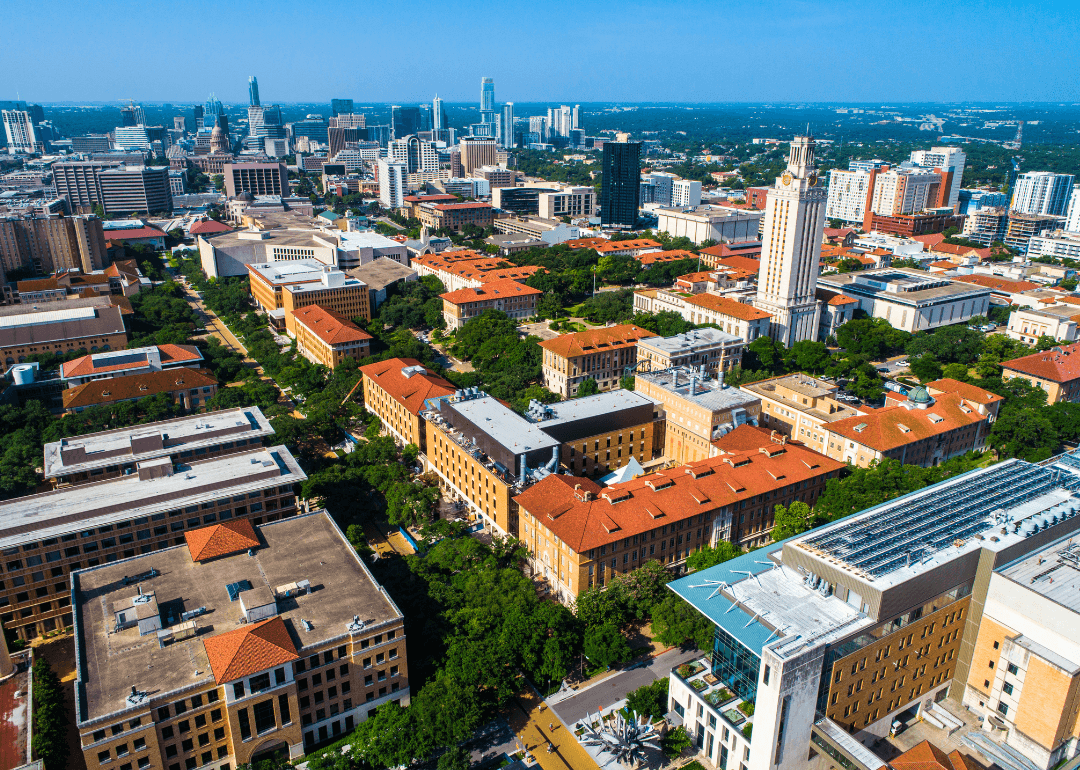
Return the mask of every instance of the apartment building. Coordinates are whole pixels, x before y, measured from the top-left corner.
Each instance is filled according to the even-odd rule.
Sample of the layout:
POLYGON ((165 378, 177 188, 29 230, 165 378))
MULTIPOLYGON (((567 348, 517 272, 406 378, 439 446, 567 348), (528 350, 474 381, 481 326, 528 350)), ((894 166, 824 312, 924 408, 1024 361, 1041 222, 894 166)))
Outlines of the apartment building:
POLYGON ((0 605, 0 623, 20 638, 30 639, 44 633, 71 625, 69 572, 127 558, 176 545, 184 531, 221 520, 250 517, 256 524, 294 514, 296 506, 296 485, 307 477, 284 446, 257 448, 205 460, 192 459, 176 463, 166 455, 136 463, 136 472, 91 484, 81 484, 2 502, 0 512, 9 525, 0 532, 0 544, 8 553, 0 605))
POLYGON ((82 350, 94 351, 125 347, 128 339, 120 307, 110 305, 93 305, 73 307, 48 303, 49 310, 39 310, 33 307, 28 311, 26 305, 14 305, 0 308, 0 353, 6 366, 24 362, 26 357, 50 352, 60 354, 82 350))
POLYGON ((390 434, 402 445, 415 444, 422 452, 426 451, 427 434, 424 415, 426 400, 451 395, 455 390, 455 385, 427 370, 418 360, 397 358, 366 365, 360 368, 363 380, 364 404, 365 409, 379 418, 383 429, 390 434))
POLYGON ((96 482, 137 473, 139 464, 167 457, 177 464, 245 451, 261 446, 264 439, 274 434, 274 430, 259 408, 252 406, 219 411, 208 415, 187 416, 164 421, 67 438, 44 444, 43 476, 54 489, 96 482))
POLYGON ((70 216, 57 215, 53 216, 9 217, 0 220, 0 265, 6 273, 23 267, 32 269, 36 274, 50 274, 66 270, 77 270, 87 273, 102 269, 109 263, 101 220, 93 215, 80 215, 70 216))
POLYGON ((439 295, 443 302, 443 315, 448 329, 452 330, 460 328, 470 320, 481 315, 488 310, 496 310, 504 313, 511 318, 523 321, 535 316, 537 303, 543 292, 510 279, 485 283, 477 288, 465 288, 439 295))
POLYGON ((529 549, 532 571, 546 582, 551 594, 568 604, 587 588, 607 585, 616 574, 624 574, 653 559, 677 571, 691 553, 724 540, 744 546, 768 543, 775 505, 801 500, 813 505, 828 479, 837 476, 843 466, 801 446, 773 438, 756 428, 744 426, 737 429, 754 448, 736 451, 603 487, 587 478, 559 475, 548 476, 513 498, 518 507, 519 535, 529 549))
MULTIPOLYGON (((712 652, 700 660, 706 671, 670 674, 669 707, 678 714, 701 755, 711 762, 736 761, 749 770, 803 770, 809 753, 828 753, 838 764, 865 767, 886 766, 871 750, 899 715, 932 716, 938 701, 950 697, 957 708, 973 677, 979 686, 997 672, 989 645, 977 648, 982 621, 995 611, 988 590, 995 570, 1078 531, 1077 459, 1069 455, 1044 467, 1013 459, 956 477, 667 584, 716 627, 712 652)), ((1055 728, 1051 723, 1038 732, 1042 737, 1055 728)), ((993 730, 979 734, 993 740, 993 730)))
POLYGON ((846 223, 862 225, 871 177, 868 171, 863 169, 853 170, 834 169, 829 171, 828 194, 826 206, 826 219, 839 219, 846 223))
POLYGON ((1019 175, 1015 181, 1010 206, 1015 213, 1030 215, 1043 215, 1062 216, 1066 215, 1074 184, 1074 176, 1070 174, 1061 174, 1045 171, 1030 171, 1019 175))
POLYGON ((444 204, 422 204, 419 208, 419 217, 421 224, 434 230, 443 230, 459 232, 467 223, 482 229, 492 226, 494 219, 494 210, 490 204, 478 202, 463 202, 444 204))
POLYGON ((636 312, 653 313, 668 311, 677 313, 689 322, 696 324, 714 323, 725 333, 738 337, 748 343, 769 332, 772 315, 751 305, 718 294, 706 293, 688 295, 684 291, 662 290, 637 290, 634 297, 634 308, 636 312))
POLYGON ((325 511, 255 526, 245 520, 226 522, 187 532, 181 545, 75 573, 71 583, 76 608, 77 726, 87 767, 96 770, 120 764, 173 769, 199 767, 222 770, 270 759, 292 760, 350 732, 383 703, 408 704, 410 695, 403 616, 325 511))
POLYGON ((698 368, 703 366, 707 373, 714 376, 720 372, 729 371, 740 364, 745 343, 742 338, 708 327, 664 338, 657 337, 641 339, 638 343, 637 359, 639 363, 638 372, 665 370, 674 367, 698 368))
POLYGON ((599 475, 632 462, 646 463, 658 454, 658 423, 663 424, 651 400, 628 390, 548 405, 532 402, 524 417, 474 387, 429 401, 424 417, 427 435, 426 467, 438 476, 441 488, 450 496, 463 500, 482 522, 500 534, 518 536, 517 507, 512 497, 524 487, 557 472, 561 465, 575 472, 599 475))
POLYGON ((202 368, 204 361, 201 351, 194 345, 165 344, 131 349, 97 352, 62 363, 60 367, 60 376, 70 389, 94 380, 100 380, 177 368, 202 368))
POLYGON ((372 336, 361 329, 347 317, 327 309, 316 303, 295 310, 287 311, 285 316, 287 332, 296 339, 298 352, 313 363, 334 369, 346 359, 361 360, 369 355, 372 336))
POLYGON ((574 396, 583 380, 592 378, 601 391, 618 388, 621 377, 632 370, 637 362, 637 346, 639 340, 659 336, 650 331, 631 324, 625 324, 562 335, 539 343, 544 352, 542 368, 545 387, 567 399, 574 396))
POLYGON ((664 418, 663 454, 668 461, 682 464, 708 458, 715 454, 712 443, 742 424, 758 425, 761 417, 761 404, 760 399, 737 388, 725 386, 722 379, 714 379, 697 367, 679 366, 665 370, 638 373, 635 378, 635 391, 650 399, 662 407, 664 418))
POLYGON ((1046 214, 1029 214, 1013 211, 1009 213, 1004 236, 1005 245, 1018 250, 1023 254, 1027 254, 1029 243, 1032 237, 1049 233, 1063 228, 1065 221, 1065 217, 1046 214))
POLYGON ((563 188, 554 192, 540 192, 537 197, 538 207, 536 212, 540 218, 554 220, 563 217, 577 218, 595 216, 596 208, 596 195, 595 188, 574 186, 563 188))
POLYGON ((1041 352, 1008 361, 1002 363, 1002 379, 1007 381, 1016 377, 1026 380, 1032 385, 1045 391, 1047 395, 1046 402, 1050 404, 1066 401, 1080 401, 1080 342, 1056 347, 1048 351, 1041 352))
POLYGON ((245 163, 229 163, 224 165, 223 173, 227 198, 235 198, 244 191, 254 196, 269 195, 288 197, 289 189, 287 170, 283 163, 268 163, 249 162, 245 163))
POLYGON ((218 382, 209 369, 181 368, 171 370, 158 370, 106 379, 94 380, 64 390, 61 396, 63 407, 66 413, 78 413, 92 407, 135 401, 155 395, 164 394, 184 411, 200 411, 206 409, 209 401, 217 394, 218 382))

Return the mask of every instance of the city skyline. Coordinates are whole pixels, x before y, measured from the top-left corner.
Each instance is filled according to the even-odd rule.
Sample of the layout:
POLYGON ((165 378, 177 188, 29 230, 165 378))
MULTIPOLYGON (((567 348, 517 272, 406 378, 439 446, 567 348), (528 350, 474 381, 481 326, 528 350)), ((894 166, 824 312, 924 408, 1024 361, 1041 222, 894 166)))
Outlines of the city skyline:
MULTIPOLYGON (((169 37, 136 35, 154 22, 161 8, 123 8, 114 2, 85 7, 71 4, 50 28, 51 41, 68 52, 68 57, 37 57, 38 34, 50 20, 36 4, 10 3, 4 20, 13 31, 0 54, 0 94, 41 103, 135 100, 194 102, 216 89, 228 103, 244 103, 247 76, 257 73, 271 102, 310 103, 344 93, 368 103, 428 101, 437 91, 448 104, 475 101, 480 77, 494 77, 500 101, 642 102, 659 93, 672 103, 843 101, 1073 101, 1080 97, 1068 75, 1080 61, 1080 32, 1069 22, 1071 6, 1064 2, 1026 3, 1005 7, 969 2, 940 8, 924 3, 889 9, 853 0, 824 8, 800 2, 785 2, 765 15, 755 7, 718 8, 701 2, 623 10, 596 3, 564 9, 518 5, 487 21, 493 34, 509 38, 559 18, 556 32, 562 49, 577 54, 553 58, 548 67, 536 68, 529 57, 440 71, 425 60, 393 59, 397 38, 374 36, 374 61, 388 62, 362 72, 345 66, 320 75, 315 87, 301 61, 232 36, 229 25, 204 26, 203 21, 220 8, 199 2, 170 17, 169 37), (650 40, 650 46, 700 52, 726 68, 738 64, 738 79, 673 78, 662 68, 641 68, 635 48, 623 45, 625 39, 650 40), (945 45, 924 30, 930 19, 939 29, 965 29, 964 39, 988 41, 979 50, 980 66, 970 68, 972 51, 968 45, 945 45), (194 38, 208 49, 231 52, 228 59, 220 56, 185 58, 183 82, 168 83, 167 70, 194 38), (889 33, 891 45, 825 45, 850 29, 853 19, 872 34, 889 33), (125 39, 124 54, 98 44, 103 35, 125 39), (74 71, 63 62, 76 59, 87 63, 74 71), (963 77, 941 78, 941 71, 963 72, 963 77)), ((409 29, 413 43, 434 44, 470 23, 467 3, 457 13, 440 15, 440 23, 409 29)), ((375 28, 397 22, 393 5, 367 7, 364 24, 375 28)), ((333 2, 322 13, 347 19, 352 8, 333 2)), ((294 51, 307 50, 305 35, 318 36, 299 27, 294 51)), ((258 8, 273 19, 274 1, 258 8)), ((415 18, 426 18, 422 3, 415 18)))

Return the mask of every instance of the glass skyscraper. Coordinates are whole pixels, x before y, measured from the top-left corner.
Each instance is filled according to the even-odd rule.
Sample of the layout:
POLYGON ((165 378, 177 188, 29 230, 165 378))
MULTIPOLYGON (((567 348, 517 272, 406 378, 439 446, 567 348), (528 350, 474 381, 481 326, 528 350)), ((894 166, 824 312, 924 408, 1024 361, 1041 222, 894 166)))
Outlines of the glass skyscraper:
POLYGON ((255 76, 249 76, 249 94, 250 106, 260 106, 260 100, 257 79, 255 76))
POLYGON ((631 228, 635 226, 639 207, 640 195, 640 162, 641 142, 608 142, 603 145, 602 180, 600 200, 601 208, 601 225, 631 228))
POLYGON ((480 111, 481 117, 481 123, 495 123, 495 107, 494 84, 492 77, 483 77, 481 87, 480 111))

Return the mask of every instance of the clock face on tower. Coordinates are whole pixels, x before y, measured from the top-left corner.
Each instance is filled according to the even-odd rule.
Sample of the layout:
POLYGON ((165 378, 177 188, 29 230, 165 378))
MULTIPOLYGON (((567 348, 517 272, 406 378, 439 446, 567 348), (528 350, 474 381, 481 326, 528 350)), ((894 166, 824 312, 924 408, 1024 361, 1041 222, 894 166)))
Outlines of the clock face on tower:
POLYGON ((781 181, 784 186, 790 186, 793 178, 790 172, 786 172, 781 176, 781 181))
POLYGON ((818 182, 818 177, 816 173, 811 173, 808 178, 808 185, 811 187, 816 186, 818 182))

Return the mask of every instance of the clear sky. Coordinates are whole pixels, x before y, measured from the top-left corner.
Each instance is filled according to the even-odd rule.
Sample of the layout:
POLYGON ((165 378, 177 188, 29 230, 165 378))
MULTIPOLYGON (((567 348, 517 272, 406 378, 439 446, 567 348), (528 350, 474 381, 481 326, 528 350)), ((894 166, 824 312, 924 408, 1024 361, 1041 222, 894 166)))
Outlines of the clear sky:
POLYGON ((333 97, 350 97, 362 103, 428 101, 436 92, 447 101, 477 101, 481 76, 494 77, 497 101, 679 101, 688 102, 759 101, 1080 101, 1080 2, 1076 0, 955 0, 946 3, 921 0, 689 0, 645 2, 577 0, 427 1, 175 0, 5 0, 0 14, 0 100, 19 97, 32 102, 141 100, 186 103, 203 101, 212 90, 224 102, 246 102, 248 75, 257 74, 263 103, 324 102, 333 97))

